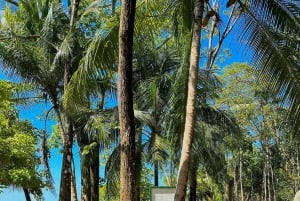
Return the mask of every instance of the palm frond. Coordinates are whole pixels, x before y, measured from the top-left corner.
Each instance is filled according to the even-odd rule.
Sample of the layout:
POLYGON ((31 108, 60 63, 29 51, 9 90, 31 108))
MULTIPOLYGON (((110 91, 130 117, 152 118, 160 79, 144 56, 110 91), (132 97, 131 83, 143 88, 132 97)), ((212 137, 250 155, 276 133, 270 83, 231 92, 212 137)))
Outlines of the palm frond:
POLYGON ((150 138, 149 139, 144 145, 144 149, 147 156, 148 161, 154 164, 155 161, 163 162, 167 160, 169 155, 169 150, 171 150, 171 146, 167 138, 164 137, 159 134, 155 133, 152 133, 150 138))
POLYGON ((168 104, 170 108, 170 120, 167 124, 167 132, 170 138, 175 138, 171 140, 177 144, 180 144, 184 127, 185 119, 185 115, 187 92, 187 81, 189 65, 190 50, 191 40, 191 35, 186 33, 184 42, 185 41, 183 54, 179 69, 175 72, 173 80, 175 80, 172 85, 171 94, 169 95, 169 99, 168 104))
POLYGON ((199 121, 202 121, 208 124, 216 126, 230 133, 240 133, 240 129, 238 125, 238 124, 233 116, 233 115, 228 114, 228 112, 224 111, 212 106, 204 104, 200 104, 197 108, 197 117, 199 121))
POLYGON ((224 176, 225 166, 224 148, 223 143, 224 137, 226 136, 222 131, 217 129, 217 127, 212 127, 212 126, 202 122, 196 122, 196 128, 195 137, 193 143, 193 154, 195 159, 196 157, 198 162, 199 161, 208 173, 216 178, 224 176))
MULTIPOLYGON (((46 15, 44 20, 43 21, 42 27, 40 35, 41 35, 41 41, 44 51, 45 56, 47 57, 51 56, 56 52, 58 51, 59 47, 59 43, 63 40, 62 37, 67 34, 68 26, 67 28, 68 21, 67 17, 64 12, 62 7, 60 5, 56 5, 50 4, 46 15)), ((50 59, 53 60, 53 58, 50 59)))
POLYGON ((115 91, 116 87, 114 82, 115 80, 113 69, 116 63, 116 57, 118 48, 117 43, 118 30, 118 26, 113 24, 107 26, 107 30, 102 33, 99 33, 91 40, 87 50, 81 60, 78 68, 71 78, 69 85, 64 95, 64 104, 66 108, 73 105, 74 106, 80 105, 80 103, 89 100, 89 96, 98 96, 99 92, 102 94, 109 94, 114 98, 116 93, 115 91))
POLYGON ((0 35, 1 39, 0 43, 1 49, 1 59, 4 65, 2 66, 5 73, 16 79, 21 79, 26 82, 36 83, 49 91, 55 89, 58 82, 62 75, 61 70, 50 73, 50 67, 49 63, 51 63, 53 59, 49 57, 48 50, 46 49, 44 44, 50 45, 49 51, 56 52, 55 46, 51 40, 55 40, 57 37, 51 38, 43 34, 43 29, 49 25, 49 23, 45 23, 51 14, 52 26, 63 27, 61 23, 62 15, 59 8, 51 8, 48 13, 49 15, 45 12, 44 19, 40 19, 35 23, 38 23, 39 30, 26 27, 26 19, 24 23, 23 17, 20 12, 25 12, 28 14, 32 9, 37 10, 34 8, 30 8, 30 6, 36 6, 36 4, 32 5, 26 1, 25 9, 18 10, 16 13, 11 13, 8 9, 4 16, 5 20, 1 25, 0 35))
POLYGON ((99 6, 100 2, 101 1, 98 0, 94 1, 86 7, 84 11, 80 16, 80 18, 77 23, 80 23, 81 21, 82 20, 88 15, 92 13, 93 13, 97 14, 99 10, 99 6))
POLYGON ((136 119, 140 122, 142 123, 140 124, 151 126, 153 125, 153 118, 149 112, 147 112, 139 110, 134 110, 134 115, 136 119))
POLYGON ((102 110, 95 110, 82 107, 82 110, 75 113, 73 117, 75 124, 75 128, 78 138, 82 137, 82 134, 86 136, 89 142, 96 142, 100 145, 100 150, 103 150, 113 144, 117 143, 119 139, 119 135, 117 129, 117 108, 111 108, 104 111, 102 110))
POLYGON ((115 197, 119 192, 119 188, 118 184, 120 180, 120 145, 113 150, 105 166, 105 178, 107 178, 107 185, 106 183, 107 189, 107 196, 110 197, 115 197))
POLYGON ((73 38, 74 33, 70 33, 70 31, 64 38, 64 39, 58 48, 58 51, 57 51, 53 60, 52 66, 50 70, 53 71, 55 71, 58 67, 59 69, 60 64, 61 64, 69 58, 72 53, 72 48, 70 46, 70 41, 74 39, 73 38))
POLYGON ((251 0, 244 4, 240 1, 239 2, 245 13, 243 16, 244 20, 240 28, 242 30, 242 39, 247 41, 247 45, 253 46, 253 52, 252 56, 255 67, 261 71, 261 81, 271 80, 275 81, 273 86, 276 92, 286 97, 287 101, 284 103, 288 103, 292 110, 295 110, 294 106, 298 104, 300 93, 298 89, 300 78, 300 61, 299 46, 300 40, 299 36, 300 32, 299 19, 300 7, 291 1, 286 0, 282 1, 272 0, 267 0, 261 1, 255 0, 251 0))

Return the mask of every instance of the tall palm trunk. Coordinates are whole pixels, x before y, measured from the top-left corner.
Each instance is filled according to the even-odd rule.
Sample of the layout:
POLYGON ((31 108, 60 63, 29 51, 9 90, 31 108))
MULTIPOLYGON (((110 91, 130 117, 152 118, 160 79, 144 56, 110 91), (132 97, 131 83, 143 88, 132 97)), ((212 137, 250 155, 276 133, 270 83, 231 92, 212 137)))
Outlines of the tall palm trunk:
POLYGON ((234 166, 234 200, 237 201, 238 201, 238 192, 239 194, 238 189, 238 165, 236 160, 238 159, 235 159, 234 166))
POLYGON ((62 162, 61 179, 59 198, 59 201, 65 201, 63 200, 70 201, 71 199, 71 188, 72 166, 72 154, 73 136, 73 132, 72 132, 70 124, 64 123, 62 118, 61 111, 59 107, 57 98, 55 97, 51 97, 51 100, 54 106, 54 108, 58 122, 58 126, 61 134, 63 147, 63 158, 62 162))
POLYGON ((71 187, 72 167, 72 157, 73 137, 73 133, 72 128, 70 122, 66 122, 65 125, 66 130, 64 134, 63 147, 63 157, 62 164, 61 177, 60 190, 59 197, 59 201, 70 201, 71 199, 71 187))
POLYGON ((90 201, 91 199, 91 191, 90 172, 90 167, 91 153, 84 153, 84 148, 89 142, 88 135, 82 134, 78 134, 77 137, 78 147, 79 145, 80 160, 81 180, 81 201, 90 201))
POLYGON ((190 186, 190 194, 189 201, 196 201, 197 199, 197 176, 196 171, 193 167, 191 170, 190 181, 189 180, 190 186))
POLYGON ((74 157, 72 157, 72 167, 71 182, 71 193, 72 201, 78 201, 77 195, 76 184, 76 179, 75 168, 74 161, 74 157))
POLYGON ((81 176, 81 201, 90 201, 91 199, 91 185, 89 179, 90 181, 90 170, 89 166, 90 154, 82 154, 84 145, 81 147, 80 148, 80 158, 81 176))
MULTIPOLYGON (((66 114, 65 113, 64 121, 64 125, 63 148, 63 158, 61 174, 61 181, 60 186, 59 201, 70 201, 71 199, 71 189, 72 159, 73 135, 73 131, 72 122, 68 115, 66 114)), ((72 60, 72 56, 74 45, 74 37, 71 37, 70 42, 70 47, 71 47, 69 55, 65 62, 64 71, 64 89, 65 91, 67 87, 70 79, 72 75, 71 76, 72 60)), ((77 17, 80 0, 74 0, 70 17, 70 33, 75 33, 75 25, 77 17)))
POLYGON ((133 36, 134 30, 134 23, 136 0, 123 0, 121 10, 119 34, 119 54, 118 77, 118 108, 120 127, 121 140, 120 161, 120 201, 133 201, 137 200, 136 189, 135 160, 135 130, 133 106, 132 79, 133 36))
POLYGON ((194 16, 191 51, 190 66, 188 84, 188 92, 186 112, 186 117, 182 148, 179 169, 177 187, 176 185, 175 201, 182 201, 185 199, 189 168, 190 161, 192 149, 192 142, 195 122, 195 118, 196 108, 195 106, 197 93, 198 73, 198 68, 200 48, 201 28, 204 6, 204 0, 197 0, 195 3, 194 16))
MULTIPOLYGON (((142 139, 142 129, 138 129, 137 132, 138 133, 137 137, 136 154, 136 188, 136 195, 137 195, 136 199, 139 200, 140 200, 141 184, 141 179, 142 173, 141 171, 143 167, 142 166, 142 152, 143 148, 142 139)), ((140 125, 136 125, 137 128, 141 128, 141 126, 140 125)))
POLYGON ((90 151, 92 152, 91 155, 90 172, 91 190, 91 201, 99 201, 99 143, 97 143, 97 145, 90 151))
POLYGON ((263 197, 264 201, 267 201, 267 172, 266 174, 267 170, 266 163, 264 160, 263 175, 263 197))

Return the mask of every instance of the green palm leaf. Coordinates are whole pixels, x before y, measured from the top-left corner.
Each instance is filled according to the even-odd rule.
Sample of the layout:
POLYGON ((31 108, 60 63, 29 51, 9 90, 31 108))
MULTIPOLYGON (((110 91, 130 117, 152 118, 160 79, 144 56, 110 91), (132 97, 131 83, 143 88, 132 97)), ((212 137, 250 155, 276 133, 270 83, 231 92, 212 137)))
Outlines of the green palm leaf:
POLYGON ((242 36, 243 40, 247 41, 247 44, 254 48, 252 57, 256 67, 261 71, 261 80, 267 83, 270 79, 274 81, 274 83, 271 87, 278 93, 285 96, 287 101, 284 103, 289 105, 293 111, 297 111, 294 106, 298 104, 300 95, 298 88, 300 80, 300 65, 299 61, 300 59, 299 46, 300 40, 299 36, 300 32, 300 19, 299 17, 300 9, 298 5, 292 1, 284 0, 285 1, 269 0, 260 1, 256 0, 250 0, 244 5, 240 0, 239 3, 245 12, 244 17, 245 22, 241 24, 242 36))

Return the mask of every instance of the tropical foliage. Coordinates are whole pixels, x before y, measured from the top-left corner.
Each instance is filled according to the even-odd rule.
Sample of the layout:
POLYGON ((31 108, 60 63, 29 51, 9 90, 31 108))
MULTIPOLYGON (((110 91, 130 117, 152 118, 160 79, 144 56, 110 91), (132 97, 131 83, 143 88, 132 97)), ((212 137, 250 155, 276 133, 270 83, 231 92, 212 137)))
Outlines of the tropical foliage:
POLYGON ((49 170, 41 171, 39 157, 47 162, 49 144, 61 147, 63 158, 58 200, 63 201, 78 200, 76 188, 72 149, 75 143, 79 146, 81 193, 81 201, 110 200, 149 200, 149 186, 176 186, 175 200, 262 200, 290 200, 299 188, 299 138, 298 134, 300 122, 299 63, 300 8, 299 1, 285 0, 231 0, 227 1, 211 0, 169 0, 165 1, 131 0, 94 1, 90 0, 24 0, 18 1, 6 0, 0 24, 0 51, 1 71, 19 84, 0 83, 0 187, 16 186, 24 189, 26 199, 30 201, 30 192, 41 197, 41 189, 51 186, 49 170), (51 135, 35 130, 29 122, 20 120, 14 104, 35 103, 29 96, 37 100, 43 100, 51 105, 45 113, 46 119, 54 119, 57 123, 51 135), (247 51, 244 60, 255 64, 236 63, 224 68, 231 51, 235 53, 240 40, 247 51), (16 87, 20 84, 31 84, 30 92, 23 94, 22 99, 15 97, 16 87), (100 175, 99 167, 100 159, 104 159, 105 175, 100 175), (40 141, 45 153, 37 155, 37 146, 40 141), (233 41, 235 46, 225 46, 228 38, 233 41))
POLYGON ((1 155, 0 176, 0 183, 2 188, 10 186, 14 186, 17 188, 22 188, 25 194, 32 194, 37 198, 42 198, 42 188, 51 188, 51 181, 50 181, 46 171, 41 171, 40 168, 42 164, 39 158, 41 154, 38 149, 41 138, 40 132, 32 126, 30 122, 26 120, 20 120, 18 113, 13 101, 14 93, 21 87, 4 81, 0 81, 0 91, 1 97, 0 110, 1 114, 0 117, 1 121, 0 128, 1 132, 0 139, 0 151, 1 155))

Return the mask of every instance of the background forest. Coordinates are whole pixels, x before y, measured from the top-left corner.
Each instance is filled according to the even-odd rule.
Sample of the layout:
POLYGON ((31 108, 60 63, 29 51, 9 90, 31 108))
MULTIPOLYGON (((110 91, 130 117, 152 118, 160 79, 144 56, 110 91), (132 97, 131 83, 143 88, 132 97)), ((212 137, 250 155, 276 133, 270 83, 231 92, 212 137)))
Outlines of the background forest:
POLYGON ((51 191, 58 201, 150 200, 150 189, 154 186, 165 186, 176 187, 175 201, 290 201, 300 186, 300 158, 299 154, 300 96, 300 0, 130 0, 0 0, 0 70, 0 196, 15 193, 7 190, 11 187, 22 191, 26 200, 52 200, 45 191, 51 191), (49 163, 58 149, 61 160, 57 164, 49 163), (33 108, 39 111, 39 117, 29 118, 37 112, 25 108, 33 108), (37 126, 34 119, 39 119, 41 125, 37 126), (60 176, 51 174, 60 171, 60 176))

